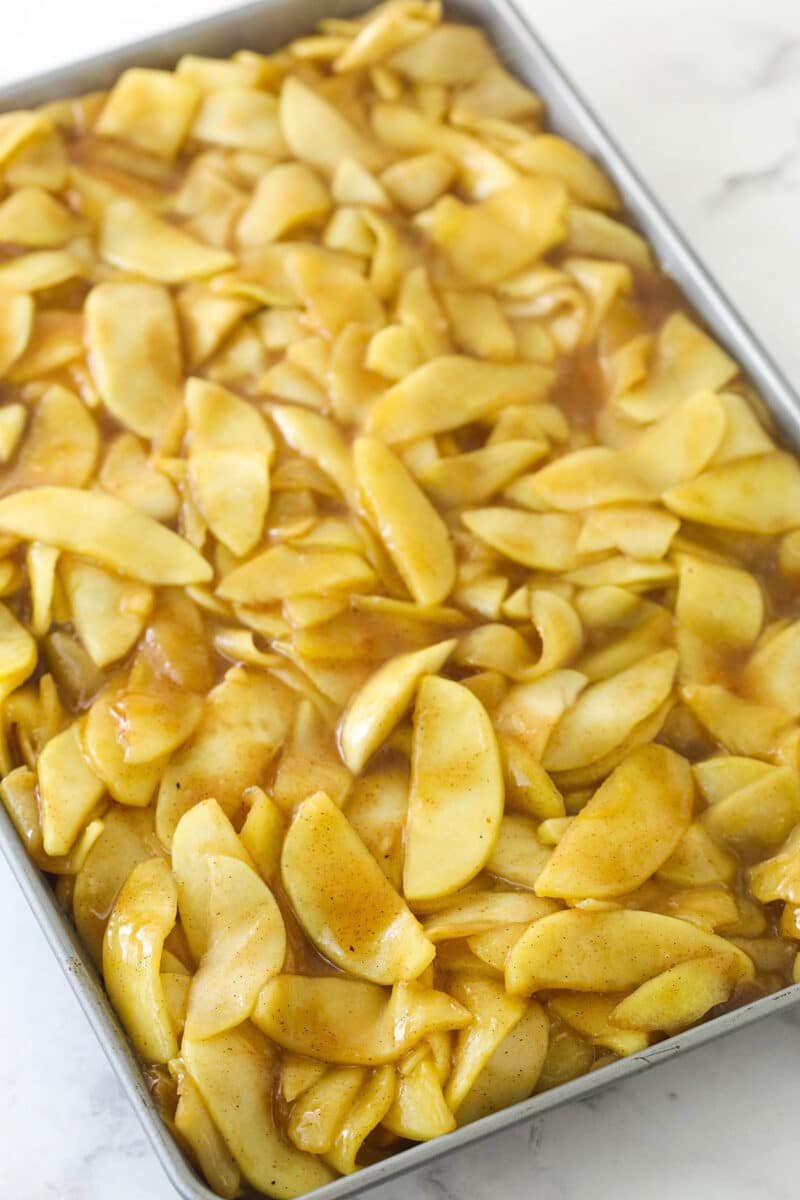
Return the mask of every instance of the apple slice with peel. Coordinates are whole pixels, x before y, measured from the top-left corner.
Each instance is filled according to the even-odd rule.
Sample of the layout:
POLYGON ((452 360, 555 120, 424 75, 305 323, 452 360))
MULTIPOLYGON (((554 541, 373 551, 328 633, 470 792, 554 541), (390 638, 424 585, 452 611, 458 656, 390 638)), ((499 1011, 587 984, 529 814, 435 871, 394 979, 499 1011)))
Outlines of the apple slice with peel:
POLYGON ((281 879, 300 923, 319 950, 335 964, 356 977, 383 984, 416 979, 432 960, 436 951, 419 924, 338 807, 321 791, 302 802, 286 835, 281 858, 281 879))
POLYGON ((406 851, 403 885, 407 900, 418 901, 447 895, 462 887, 486 865, 498 837, 504 802, 503 772, 498 747, 488 714, 478 699, 462 684, 429 675, 421 683, 415 708, 412 756, 412 776, 406 832, 406 851))

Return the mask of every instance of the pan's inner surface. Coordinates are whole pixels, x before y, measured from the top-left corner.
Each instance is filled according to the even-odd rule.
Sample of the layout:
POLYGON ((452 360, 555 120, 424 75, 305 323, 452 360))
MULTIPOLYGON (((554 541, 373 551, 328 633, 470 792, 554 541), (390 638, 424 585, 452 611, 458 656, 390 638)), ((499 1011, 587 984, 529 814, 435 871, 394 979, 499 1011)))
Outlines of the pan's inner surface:
MULTIPOLYGON (((619 1074, 704 1018, 731 1024, 792 983, 798 927, 796 620, 800 475, 761 403, 786 424, 789 396, 752 341, 727 354, 737 324, 679 245, 669 256, 682 292, 626 220, 626 203, 659 249, 670 242, 634 184, 622 195, 592 160, 549 132, 540 99, 499 68, 473 26, 439 26, 432 7, 395 4, 366 24, 338 18, 285 54, 204 59, 217 27, 198 32, 176 72, 90 68, 84 82, 114 87, 69 101, 7 118, 6 194, 0 208, 5 460, 0 515, 7 656, 3 803, 78 931, 144 1064, 151 1095, 218 1193, 302 1194, 363 1166, 376 1182, 409 1143, 484 1131, 569 1093, 597 1066, 619 1074)), ((582 111, 540 51, 542 90, 570 134, 582 111)), ((172 65, 175 43, 147 48, 137 62, 172 65)), ((251 45, 252 14, 235 22, 236 46, 251 45)), ((589 146, 606 157, 602 134, 589 128, 589 146)))

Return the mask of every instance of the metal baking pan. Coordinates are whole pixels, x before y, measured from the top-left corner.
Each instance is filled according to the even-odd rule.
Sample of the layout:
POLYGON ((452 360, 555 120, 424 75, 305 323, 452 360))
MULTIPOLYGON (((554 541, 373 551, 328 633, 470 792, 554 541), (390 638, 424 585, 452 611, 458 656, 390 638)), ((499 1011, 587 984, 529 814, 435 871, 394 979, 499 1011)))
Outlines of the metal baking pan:
MULTIPOLYGON (((536 35, 519 0, 456 0, 446 4, 448 16, 481 25, 512 71, 539 93, 547 104, 551 127, 579 145, 601 162, 622 193, 630 216, 649 240, 656 255, 715 336, 732 353, 759 392, 788 442, 800 448, 800 403, 770 357, 712 279, 536 35)), ((101 55, 0 90, 0 110, 30 107, 61 97, 107 87, 122 70, 132 65, 171 67, 184 52, 221 56, 242 48, 269 50, 309 31, 325 15, 353 16, 371 6, 360 0, 261 0, 246 6, 101 55)), ((140 1066, 106 997, 96 971, 56 901, 49 883, 29 859, 5 811, 0 807, 0 846, 172 1183, 183 1200, 215 1200, 213 1193, 196 1175, 167 1130, 146 1087, 140 1066)), ((725 1035, 756 1020, 772 1015, 800 999, 800 985, 785 989, 663 1041, 646 1050, 427 1143, 420 1144, 313 1192, 314 1200, 334 1200, 355 1195, 440 1158, 461 1147, 615 1083, 650 1066, 725 1035)))

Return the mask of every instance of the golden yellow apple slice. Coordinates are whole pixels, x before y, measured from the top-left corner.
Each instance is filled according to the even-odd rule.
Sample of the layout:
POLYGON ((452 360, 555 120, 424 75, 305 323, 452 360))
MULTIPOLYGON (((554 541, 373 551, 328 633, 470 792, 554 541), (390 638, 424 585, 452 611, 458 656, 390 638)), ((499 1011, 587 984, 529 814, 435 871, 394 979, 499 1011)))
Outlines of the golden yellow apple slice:
POLYGON ((536 757, 518 735, 502 734, 498 739, 503 760, 506 790, 506 808, 541 821, 565 817, 564 801, 559 791, 536 757))
POLYGON ((31 674, 36 666, 38 656, 36 642, 28 631, 4 604, 0 603, 0 699, 5 699, 31 674))
POLYGON ((363 557, 352 552, 311 547, 302 549, 282 544, 272 546, 232 571, 222 579, 217 591, 223 598, 247 604, 265 604, 298 596, 367 589, 375 583, 375 574, 363 557))
POLYGON ((285 1050, 326 1062, 372 1066, 396 1061, 425 1037, 438 1031, 461 1029, 470 1022, 469 1012, 447 993, 412 983, 396 984, 392 991, 371 983, 339 977, 312 977, 286 974, 275 977, 266 984, 259 997, 253 1015, 254 1023, 285 1050))
POLYGON ((198 1089, 180 1058, 169 1062, 169 1070, 177 1086, 178 1102, 175 1112, 175 1127, 191 1148, 209 1185, 224 1200, 234 1200, 240 1191, 241 1183, 240 1172, 219 1131, 211 1118, 198 1089))
POLYGON ((387 766, 362 776, 356 781, 344 807, 348 820, 396 890, 401 889, 404 849, 403 842, 409 790, 409 777, 406 768, 398 766, 387 766))
MULTIPOLYGON (((563 715, 573 707, 588 681, 582 673, 568 669, 553 670, 542 678, 520 684, 510 690, 500 704, 495 715, 495 726, 509 741, 516 740, 521 746, 527 762, 539 763, 552 732, 557 726, 563 715)), ((535 767, 525 766, 526 774, 535 767)), ((542 766, 541 771, 549 779, 542 766)))
POLYGON ((370 170, 380 168, 385 162, 386 151, 380 144, 358 130, 335 105, 301 81, 296 75, 290 74, 282 88, 280 102, 280 121, 283 134, 292 153, 296 158, 326 170, 334 170, 343 159, 352 159, 370 170))
POLYGON ((343 814, 324 793, 318 793, 301 803, 285 839, 281 859, 282 881, 300 923, 316 946, 338 966, 359 978, 384 984, 415 979, 433 959, 435 950, 401 897, 397 894, 343 814))
POLYGON ((338 1134, 367 1078, 367 1071, 362 1067, 337 1067, 327 1071, 307 1089, 293 1107, 287 1126, 287 1131, 290 1139, 299 1150, 314 1154, 324 1154, 332 1151, 338 1134))
POLYGON ((63 557, 59 567, 59 574, 65 590, 76 632, 96 665, 102 668, 127 654, 139 637, 153 605, 153 592, 148 586, 130 582, 81 559, 63 557))
POLYGON ((560 720, 550 736, 543 758, 543 764, 548 771, 561 772, 585 766, 605 756, 622 743, 635 727, 663 704, 671 692, 678 662, 677 651, 667 649, 650 656, 606 680, 601 680, 587 688, 560 720))
POLYGON ((104 785, 90 766, 82 747, 79 726, 76 722, 47 742, 37 761, 38 786, 44 851, 50 855, 62 855, 67 853, 104 792, 104 785))
POLYGON ((742 688, 747 696, 761 703, 783 709, 795 717, 800 716, 800 692, 797 687, 798 671, 800 667, 800 622, 794 621, 782 627, 778 624, 772 629, 768 629, 748 660, 742 673, 742 688))
POLYGON ((385 547, 414 599, 421 605, 434 605, 442 602, 453 587, 456 572, 455 555, 447 527, 399 457, 378 439, 363 437, 354 444, 354 465, 357 479, 366 507, 373 517, 385 547))
POLYGON ((165 288, 142 281, 106 281, 90 290, 84 309, 88 357, 94 379, 103 402, 113 417, 133 432, 147 438, 160 435, 179 403, 182 365, 179 327, 170 294, 165 288))
POLYGON ((122 501, 105 494, 66 487, 41 486, 10 495, 0 500, 0 530, 25 540, 39 540, 97 561, 128 577, 147 583, 173 585, 207 582, 213 576, 212 568, 188 542, 141 511, 122 501))
POLYGON ((685 397, 706 389, 714 391, 728 383, 737 373, 737 365, 711 338, 682 312, 678 311, 667 317, 658 333, 657 342, 647 376, 616 402, 622 413, 643 425, 661 418, 678 404, 685 397))
POLYGON ((681 690, 682 698, 697 719, 719 743, 734 756, 769 756, 777 751, 781 736, 792 722, 790 714, 772 705, 756 703, 743 697, 720 684, 705 684, 692 682, 684 685, 681 690))
POLYGON ((516 814, 508 814, 503 816, 498 837, 486 866, 486 870, 499 878, 524 887, 534 887, 552 854, 550 848, 540 841, 534 821, 527 817, 516 814))
POLYGON ((436 458, 423 466, 417 473, 420 482, 439 505, 447 507, 482 504, 501 490, 529 466, 547 453, 548 443, 543 439, 514 439, 465 453, 436 458))
POLYGON ((694 886, 718 882, 731 883, 735 876, 738 864, 736 858, 715 840, 700 822, 696 821, 690 825, 673 852, 658 870, 657 877, 684 886, 694 886))
POLYGON ((415 1141, 426 1141, 451 1131, 456 1127, 455 1118, 446 1103, 432 1054, 426 1049, 421 1055, 416 1051, 412 1051, 413 1064, 401 1064, 395 1098, 382 1123, 385 1128, 399 1137, 415 1141))
POLYGON ((493 415, 505 405, 544 399, 554 378, 550 370, 537 364, 511 364, 487 363, 474 358, 444 354, 427 362, 383 394, 372 406, 367 422, 368 433, 391 443, 401 442, 456 428, 493 415))
POLYGON ((694 790, 691 770, 685 759, 665 747, 650 745, 634 751, 612 773, 567 828, 535 882, 537 895, 574 900, 589 897, 601 899, 623 895, 638 887, 666 862, 688 829, 691 819, 694 790))
POLYGON ((462 1125, 501 1110, 529 1097, 537 1084, 547 1055, 549 1040, 549 1020, 543 1008, 537 1002, 530 1002, 525 1014, 503 1039, 484 1065, 458 1109, 458 1123, 462 1125))
POLYGON ((284 1050, 282 1054, 280 1081, 281 1092, 287 1103, 291 1103, 306 1091, 326 1073, 327 1068, 324 1063, 284 1050))
POLYGON ((581 520, 574 513, 528 512, 508 507, 490 507, 461 513, 463 522, 475 536, 512 561, 535 570, 554 571, 568 570, 577 565, 577 544, 581 529, 581 520))
POLYGON ((129 687, 118 693, 114 708, 117 740, 123 750, 126 763, 133 766, 156 762, 162 763, 193 734, 203 715, 204 701, 202 697, 161 684, 146 676, 142 680, 131 679, 129 687))
POLYGON ((206 860, 210 881, 209 901, 208 946, 191 984, 186 1023, 187 1035, 191 1038, 207 1039, 225 1031, 250 1017, 260 992, 266 981, 280 970, 286 954, 286 931, 281 913, 271 892, 252 867, 239 858, 214 854, 206 860))
POLYGON ((380 667, 366 682, 350 703, 340 725, 339 738, 343 759, 352 772, 359 773, 370 757, 382 744, 402 717, 413 699, 420 682, 425 675, 438 673, 456 645, 454 638, 432 646, 394 657, 380 667))
POLYGON ((177 889, 168 864, 161 857, 143 861, 134 868, 120 891, 108 922, 103 947, 103 978, 110 998, 137 1051, 146 1062, 166 1063, 177 1055, 178 1047, 166 1002, 160 974, 160 965, 164 941, 174 925, 177 911, 177 889))
POLYGON ((762 776, 709 805, 701 817, 702 824, 713 836, 741 849, 774 848, 784 840, 800 819, 800 781, 795 767, 770 767, 762 776))
POLYGON ((76 876, 72 906, 74 921, 82 942, 87 946, 96 964, 101 967, 103 939, 107 917, 120 890, 135 866, 159 853, 159 844, 154 832, 152 811, 112 807, 105 815, 101 832, 76 876))
POLYGON ((713 955, 678 964, 642 984, 609 1013, 609 1022, 624 1029, 647 1030, 672 1032, 698 1022, 712 1008, 728 999, 735 985, 743 978, 739 965, 713 955))
POLYGON ((254 406, 227 389, 203 379, 190 378, 186 384, 185 402, 189 425, 189 482, 197 504, 212 533, 237 556, 241 557, 250 552, 260 539, 270 495, 270 464, 274 455, 274 442, 261 415, 254 406))
POLYGON ((87 716, 83 734, 84 748, 91 767, 102 780, 113 798, 119 803, 141 808, 149 804, 161 778, 166 762, 164 757, 144 763, 133 764, 126 761, 124 745, 118 737, 118 724, 115 713, 115 705, 123 689, 113 686, 104 690, 93 703, 87 716))
POLYGON ((406 832, 406 852, 403 881, 404 893, 410 901, 429 899, 454 892, 475 876, 486 865, 499 833, 504 801, 503 775, 498 747, 490 719, 480 701, 463 685, 431 675, 424 678, 419 688, 415 711, 412 753, 412 776, 406 832))
POLYGON ((285 831, 284 815, 274 800, 259 787, 254 786, 245 790, 244 795, 250 807, 239 835, 241 842, 251 857, 260 875, 267 883, 271 883, 278 873, 281 848, 285 831))
POLYGON ((585 992, 615 992, 633 988, 679 962, 715 954, 740 965, 745 974, 752 970, 751 959, 731 943, 675 917, 637 910, 614 910, 591 912, 572 909, 545 917, 533 924, 512 949, 506 963, 506 985, 510 993, 527 995, 544 988, 561 988, 585 992))
POLYGON ((649 1039, 646 1033, 621 1028, 612 1023, 611 1016, 617 1003, 614 997, 571 992, 557 992, 548 999, 548 1006, 552 1012, 595 1045, 608 1049, 621 1056, 641 1051, 648 1045, 649 1039))
POLYGON ((776 534, 795 528, 800 522, 800 468, 794 456, 779 451, 759 457, 733 461, 711 469, 691 481, 679 484, 664 493, 663 502, 672 511, 684 519, 716 527, 762 534, 776 534))
POLYGON ((623 457, 640 478, 656 491, 660 492, 696 477, 712 459, 722 440, 726 426, 725 412, 720 398, 713 391, 702 391, 690 396, 655 423, 650 425, 625 448, 623 457))
POLYGON ((201 722, 192 739, 176 753, 161 781, 156 808, 157 831, 165 846, 169 847, 179 819, 199 800, 214 795, 228 815, 235 817, 242 814, 244 789, 261 781, 263 773, 282 743, 290 726, 294 707, 290 694, 278 681, 260 672, 234 666, 209 694, 201 722))
POLYGON ((236 259, 230 252, 206 245, 157 215, 140 202, 121 195, 106 205, 101 214, 98 251, 102 259, 116 267, 157 282, 174 283, 209 277, 236 265, 236 259))
POLYGON ((0 297, 0 377, 2 377, 23 352, 30 338, 33 327, 35 308, 33 299, 28 293, 4 291, 0 297))
POLYGON ((296 405, 274 405, 268 411, 288 445, 298 453, 316 463, 335 484, 350 507, 356 508, 355 500, 357 491, 350 447, 335 423, 322 415, 296 405))
POLYGON ((253 1187, 276 1200, 291 1200, 332 1180, 332 1172, 318 1159, 299 1151, 284 1139, 276 1126, 273 1108, 273 1093, 276 1058, 274 1048, 254 1030, 247 1027, 226 1032, 206 1041, 183 1039, 181 1054, 211 1116, 244 1177, 253 1187))
POLYGON ((83 402, 68 388, 55 384, 46 389, 35 407, 14 467, 4 478, 2 488, 4 494, 23 488, 45 484, 83 488, 91 478, 98 455, 100 438, 96 423, 83 402))
POLYGON ((794 904, 800 904, 800 830, 795 828, 777 854, 761 862, 750 868, 749 877, 751 892, 764 905, 779 899, 794 904))
MULTIPOLYGON (((508 956, 512 947, 527 929, 530 922, 506 925, 482 933, 471 935, 466 941, 470 952, 482 963, 498 976, 503 977, 508 956)), ((548 913, 542 911, 535 919, 548 913)), ((554 907, 550 912, 558 910, 554 907)))
POLYGON ((446 940, 473 936, 510 925, 526 925, 557 910, 558 906, 551 900, 543 899, 526 892, 502 891, 478 891, 428 917, 423 924, 427 935, 435 944, 446 940))
POLYGON ((252 870, 252 861, 224 812, 215 799, 209 798, 194 805, 182 818, 178 824, 172 840, 172 868, 178 891, 178 907, 187 941, 195 960, 200 961, 205 954, 209 944, 209 926, 211 918, 211 860, 214 855, 238 859, 252 870))
POLYGON ((397 1074, 393 1066, 387 1065, 375 1069, 369 1076, 338 1133, 332 1150, 324 1156, 326 1161, 344 1176, 358 1169, 358 1155, 367 1137, 379 1125, 392 1105, 397 1090, 397 1074))
POLYGON ((761 588, 753 575, 741 568, 682 553, 678 558, 679 566, 679 587, 674 614, 681 625, 709 643, 734 648, 747 648, 755 642, 761 632, 764 616, 764 600, 761 588))
POLYGON ((519 996, 508 995, 501 982, 475 976, 460 975, 453 977, 450 985, 453 996, 472 1013, 473 1022, 458 1034, 454 1050, 453 1067, 445 1091, 445 1099, 451 1110, 457 1115, 460 1107, 486 1065, 505 1038, 522 1019, 528 1007, 526 1001, 519 996))

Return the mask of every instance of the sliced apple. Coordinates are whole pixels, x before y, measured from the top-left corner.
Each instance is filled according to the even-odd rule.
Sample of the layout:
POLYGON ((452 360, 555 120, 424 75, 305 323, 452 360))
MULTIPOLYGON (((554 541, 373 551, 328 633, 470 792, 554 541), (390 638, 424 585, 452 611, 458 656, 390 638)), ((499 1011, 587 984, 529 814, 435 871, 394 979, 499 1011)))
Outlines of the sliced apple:
POLYGON ((786 453, 777 451, 759 457, 733 461, 706 471, 697 478, 671 488, 664 493, 663 500, 668 509, 686 520, 721 528, 761 534, 778 534, 794 528, 800 523, 800 467, 794 457, 786 453))
POLYGON ((297 916, 310 939, 336 965, 359 978, 385 984, 416 978, 434 958, 435 950, 401 897, 397 894, 343 814, 324 793, 318 793, 301 804, 285 838, 281 860, 282 881, 297 916))
POLYGON ((206 582, 212 577, 212 568, 190 543, 131 505, 106 494, 70 487, 43 486, 30 488, 0 499, 0 531, 27 540, 39 540, 97 561, 130 578, 157 585, 177 585, 206 582))
POLYGON ((477 892, 431 916, 424 923, 425 932, 430 939, 437 943, 447 940, 469 937, 512 925, 526 925, 557 910, 557 906, 553 901, 537 897, 525 892, 503 891, 477 892))
POLYGON ((550 736, 542 763, 548 771, 561 772, 585 766, 602 758, 622 743, 635 727, 663 704, 671 692, 678 662, 677 652, 669 648, 650 656, 606 680, 602 680, 588 687, 564 715, 550 736))
POLYGON ((286 932, 282 916, 272 893, 253 868, 239 858, 214 854, 207 860, 210 880, 208 935, 208 946, 191 984, 186 1023, 188 1037, 203 1039, 215 1036, 239 1024, 251 1015, 260 991, 268 979, 280 970, 286 954, 286 932))
POLYGON ((235 1029, 205 1041, 183 1039, 181 1054, 211 1116, 244 1177, 253 1187, 276 1200, 291 1200, 332 1180, 333 1174, 319 1159, 299 1151, 284 1139, 276 1126, 273 1108, 275 1052, 269 1043, 253 1029, 235 1029))
POLYGON ((510 690, 500 704, 495 715, 495 726, 500 733, 518 741, 527 753, 526 758, 537 762, 542 758, 551 735, 565 713, 572 709, 588 682, 587 677, 578 671, 562 669, 552 671, 545 677, 517 685, 510 690))
POLYGON ((393 1103, 397 1088, 397 1073, 392 1065, 375 1068, 364 1084, 338 1133, 332 1150, 324 1156, 326 1161, 344 1176, 359 1169, 358 1156, 366 1139, 381 1122, 393 1103))
POLYGON ((667 861, 688 829, 691 819, 694 790, 691 770, 685 759, 663 746, 651 745, 635 750, 612 773, 569 825, 534 883, 537 895, 574 900, 589 897, 601 899, 623 895, 637 888, 667 861))
POLYGON ((674 917, 639 910, 609 910, 592 912, 572 909, 545 917, 533 924, 511 950, 506 965, 506 986, 512 994, 528 994, 544 988, 560 988, 584 992, 615 992, 633 988, 679 962, 715 954, 740 967, 744 978, 752 974, 752 963, 748 956, 729 941, 674 917))
POLYGON ((194 958, 199 962, 209 946, 209 928, 211 916, 211 878, 210 863, 212 856, 217 855, 238 859, 252 869, 252 861, 226 815, 215 799, 209 798, 198 803, 183 816, 176 829, 172 844, 172 867, 178 890, 178 906, 186 938, 194 958))
POLYGON ((81 744, 79 724, 73 724, 47 742, 38 759, 37 769, 43 840, 43 848, 47 854, 55 856, 67 853, 105 791, 104 785, 88 763, 81 744))
POLYGON ((549 1045, 549 1022, 547 1014, 538 1002, 531 1002, 525 1014, 503 1039, 486 1062, 460 1106, 458 1112, 458 1124, 463 1125, 522 1101, 532 1094, 542 1071, 549 1045))
POLYGON ((110 916, 103 945, 103 978, 110 998, 137 1051, 146 1062, 166 1063, 177 1055, 178 1047, 165 998, 160 972, 161 956, 165 939, 175 923, 177 911, 177 889, 168 864, 163 858, 153 858, 137 864, 122 887, 110 916))
POLYGON ((450 987, 454 997, 472 1013, 472 1023, 460 1032, 456 1040, 452 1071, 445 1090, 445 1099, 451 1110, 458 1115, 459 1108, 478 1079, 482 1071, 505 1038, 523 1018, 528 1006, 520 996, 510 995, 505 991, 502 983, 490 979, 460 975, 453 977, 450 987))
POLYGON ((413 597, 421 605, 437 605, 446 598, 455 583, 456 571, 455 553, 448 528, 397 454, 377 438, 361 437, 354 444, 353 459, 357 480, 365 505, 373 518, 387 551, 413 597))
POLYGON ((468 882, 486 865, 499 834, 504 802, 503 772, 496 739, 488 714, 478 699, 461 684, 429 675, 420 684, 415 712, 412 754, 412 776, 406 832, 406 852, 403 883, 405 896, 412 901, 429 899, 454 892, 468 882))
POLYGON ((426 675, 438 673, 456 645, 454 638, 429 647, 397 656, 382 665, 366 682, 350 703, 340 726, 339 738, 343 758, 350 770, 357 774, 361 771, 369 758, 382 744, 402 717, 413 699, 421 679, 426 675))
POLYGON ((611 1014, 614 1010, 617 1002, 614 997, 570 992, 556 992, 548 1000, 548 1009, 596 1046, 602 1047, 622 1056, 644 1050, 650 1041, 647 1034, 637 1030, 623 1029, 611 1023, 611 1014))
POLYGON ((397 1136, 415 1141, 426 1141, 451 1131, 456 1127, 455 1118, 446 1103, 432 1054, 427 1051, 420 1056, 413 1052, 415 1061, 405 1069, 402 1063, 398 1077, 397 1092, 391 1107, 383 1119, 382 1125, 397 1136))
POLYGON ((539 840, 535 823, 529 818, 515 814, 503 815, 498 837, 486 867, 487 871, 499 878, 524 887, 534 887, 551 856, 551 849, 539 840))
POLYGON ((325 1062, 373 1066, 396 1061, 424 1038, 435 1032, 464 1028, 471 1020, 469 1011, 449 995, 418 984, 397 984, 392 991, 371 983, 339 977, 313 977, 283 974, 269 981, 262 990, 253 1014, 253 1022, 286 1051, 325 1062))
POLYGON ((688 1026, 698 1021, 713 1007, 726 1001, 743 974, 728 960, 713 955, 678 964, 642 984, 609 1013, 609 1022, 624 1029, 647 1030, 671 1032, 688 1026))
POLYGON ((4 604, 0 603, 0 700, 6 699, 35 669, 38 655, 36 642, 28 631, 4 604))
POLYGON ((282 743, 290 726, 294 707, 290 694, 277 680, 257 671, 234 666, 209 694, 201 722, 194 736, 173 758, 161 781, 156 808, 157 831, 164 845, 169 847, 180 817, 200 800, 214 795, 229 816, 241 815, 243 808, 242 796, 244 789, 261 781, 263 773, 282 743))
POLYGON ((98 967, 102 964, 103 938, 108 915, 121 888, 136 865, 159 853, 159 844, 154 832, 152 811, 113 807, 105 815, 101 832, 76 876, 72 904, 73 917, 80 937, 98 967))
POLYGON ((408 803, 409 779, 407 769, 399 766, 387 766, 360 777, 355 783, 352 793, 344 805, 347 818, 392 885, 399 891, 401 887, 404 849, 403 840, 408 803))
POLYGON ((293 1107, 287 1126, 288 1135, 297 1148, 308 1153, 323 1154, 332 1151, 338 1134, 367 1078, 367 1073, 364 1067, 337 1067, 327 1071, 307 1089, 293 1107))
POLYGON ((239 1195, 241 1184, 240 1172, 221 1135, 210 1115, 195 1084, 181 1059, 170 1061, 169 1070, 177 1086, 178 1102, 175 1112, 175 1127, 191 1148, 209 1185, 224 1200, 234 1200, 239 1195))

